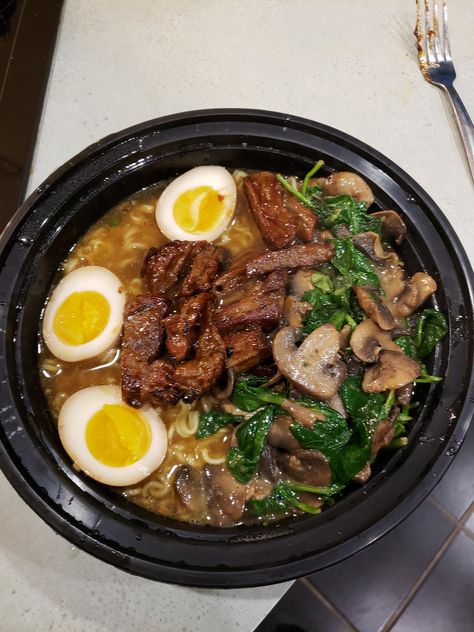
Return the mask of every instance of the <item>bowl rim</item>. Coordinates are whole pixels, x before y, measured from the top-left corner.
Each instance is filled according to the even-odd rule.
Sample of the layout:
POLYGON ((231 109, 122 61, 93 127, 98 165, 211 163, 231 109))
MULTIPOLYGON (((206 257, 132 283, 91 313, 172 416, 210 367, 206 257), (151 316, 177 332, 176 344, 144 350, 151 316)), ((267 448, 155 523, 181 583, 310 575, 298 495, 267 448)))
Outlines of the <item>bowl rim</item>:
MULTIPOLYGON (((260 118, 277 125, 293 125, 327 134, 380 162, 409 188, 413 190, 434 215, 456 251, 456 258, 463 273, 467 291, 472 307, 474 292, 473 272, 470 263, 458 238, 445 216, 436 204, 417 183, 392 161, 362 142, 345 133, 328 126, 300 117, 265 110, 220 108, 191 111, 173 114, 143 122, 112 134, 90 145, 57 169, 25 200, 5 228, 0 238, 0 254, 4 250, 20 223, 43 195, 47 195, 50 188, 59 183, 62 177, 97 153, 120 143, 149 128, 177 125, 206 117, 223 121, 230 117, 245 118, 250 122, 260 118)), ((369 529, 358 535, 357 551, 382 536, 407 516, 427 495, 453 460, 448 453, 455 443, 457 448, 467 432, 471 414, 469 398, 474 394, 474 374, 471 375, 464 406, 459 416, 462 420, 456 424, 456 437, 452 436, 445 446, 446 450, 438 458, 422 481, 394 508, 369 529)), ((276 582, 294 578, 312 571, 309 564, 302 564, 300 560, 283 563, 282 568, 276 567, 245 571, 239 570, 227 578, 224 570, 209 579, 209 571, 186 571, 187 577, 182 580, 183 568, 168 573, 164 581, 205 586, 250 586, 276 582)), ((6 451, 0 453, 0 465, 7 477, 24 500, 51 526, 76 544, 83 534, 72 525, 66 523, 49 504, 31 488, 27 480, 18 476, 18 470, 6 451)), ((141 569, 129 567, 119 559, 113 549, 105 542, 100 544, 92 537, 87 537, 78 545, 98 557, 133 572, 149 577, 154 575, 144 561, 141 569)), ((348 541, 338 545, 338 559, 325 564, 325 566, 345 558, 355 552, 353 542, 348 541)))

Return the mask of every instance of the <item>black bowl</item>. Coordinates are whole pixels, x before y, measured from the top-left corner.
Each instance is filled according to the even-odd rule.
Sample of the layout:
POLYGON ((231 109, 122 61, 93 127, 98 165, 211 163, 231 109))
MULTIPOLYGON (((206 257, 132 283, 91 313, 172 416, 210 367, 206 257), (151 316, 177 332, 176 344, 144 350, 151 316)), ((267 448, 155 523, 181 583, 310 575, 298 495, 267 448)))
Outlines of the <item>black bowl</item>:
POLYGON ((174 115, 144 123, 109 137, 83 151, 47 179, 22 206, 1 237, 0 308, 0 397, 1 401, 0 466, 19 494, 49 525, 79 547, 123 569, 153 579, 198 586, 239 587, 280 582, 322 569, 365 547, 401 521, 425 497, 449 466, 466 433, 473 406, 472 272, 461 244, 441 211, 423 190, 396 165, 359 141, 333 129, 311 121, 272 112, 245 110, 209 110, 174 115), (336 505, 317 516, 286 520, 268 527, 220 529, 195 526, 155 516, 125 501, 117 494, 76 473, 61 446, 41 389, 37 364, 38 324, 43 304, 59 266, 75 242, 95 220, 116 203, 137 190, 200 164, 273 170, 302 175, 321 157, 330 169, 357 171, 372 185, 378 206, 402 211, 410 233, 401 251, 409 269, 428 271, 440 285, 434 301, 449 317, 449 334, 439 346, 429 368, 445 378, 439 386, 420 388, 418 398, 424 403, 411 430, 409 447, 379 458, 373 478, 362 488, 353 488, 336 505))

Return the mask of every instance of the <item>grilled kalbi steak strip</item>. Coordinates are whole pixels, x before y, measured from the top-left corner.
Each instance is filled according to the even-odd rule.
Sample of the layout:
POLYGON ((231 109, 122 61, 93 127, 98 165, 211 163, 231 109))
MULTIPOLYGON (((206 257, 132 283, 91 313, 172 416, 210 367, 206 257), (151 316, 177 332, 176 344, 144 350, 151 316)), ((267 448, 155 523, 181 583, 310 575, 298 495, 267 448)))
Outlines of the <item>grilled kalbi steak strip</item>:
POLYGON ((317 266, 329 260, 333 254, 333 248, 331 244, 320 244, 313 243, 307 244, 295 245, 283 250, 267 252, 246 264, 246 272, 249 277, 261 275, 275 270, 317 266))
POLYGON ((169 302, 164 298, 152 295, 139 296, 126 306, 124 316, 121 362, 122 393, 124 400, 132 406, 139 407, 144 403, 146 396, 143 392, 143 376, 151 362, 158 358, 161 348, 163 336, 163 329, 162 320, 169 307, 169 302))
POLYGON ((178 312, 168 316, 162 321, 166 332, 166 347, 169 354, 180 362, 186 359, 190 354, 192 350, 192 346, 196 340, 198 335, 201 318, 205 307, 211 296, 209 293, 204 292, 188 298, 181 301, 178 312))
POLYGON ((185 278, 180 289, 180 295, 184 297, 201 292, 210 292, 213 282, 220 270, 224 259, 224 249, 208 243, 202 250, 197 253, 185 278))
POLYGON ((221 375, 225 367, 225 345, 216 327, 212 321, 213 311, 212 302, 208 300, 203 314, 200 333, 196 345, 196 351, 194 359, 179 363, 175 366, 164 360, 157 360, 149 367, 149 371, 146 377, 146 389, 151 397, 170 404, 174 404, 180 399, 191 401, 200 397, 209 390, 221 375))
POLYGON ((293 215, 296 227, 296 235, 302 242, 310 242, 313 238, 320 219, 307 207, 296 199, 296 197, 284 189, 283 194, 284 203, 286 207, 293 215))
POLYGON ((287 275, 286 270, 277 270, 268 275, 263 281, 257 281, 249 294, 234 302, 220 307, 215 314, 215 322, 221 334, 223 335, 243 329, 253 325, 259 325, 265 330, 270 330, 278 325, 284 304, 287 275))
POLYGON ((250 209, 264 240, 271 249, 280 249, 286 247, 293 243, 296 238, 296 224, 292 212, 285 206, 283 195, 284 190, 274 174, 267 172, 260 172, 246 177, 243 182, 250 209))
POLYGON ((255 259, 255 253, 252 252, 241 255, 233 262, 230 267, 218 276, 214 281, 213 288, 216 293, 228 292, 239 286, 246 277, 246 265, 255 259))
POLYGON ((312 211, 302 204, 291 194, 285 190, 274 174, 267 172, 261 172, 247 176, 244 180, 244 187, 251 212, 256 221, 264 240, 270 248, 276 250, 287 247, 293 243, 297 238, 304 242, 308 242, 312 240, 318 224, 318 218, 312 211))
POLYGON ((203 241, 192 242, 175 240, 167 243, 159 249, 151 248, 147 254, 142 269, 142 275, 147 281, 149 290, 155 294, 167 294, 182 297, 186 297, 201 292, 211 290, 212 283, 219 272, 223 262, 225 252, 223 248, 218 247, 203 241))
POLYGON ((255 325, 238 332, 232 332, 224 336, 224 341, 227 351, 227 367, 234 369, 237 373, 247 371, 273 355, 272 354, 271 346, 259 325, 255 325))
POLYGON ((214 310, 211 302, 209 301, 203 316, 200 334, 196 346, 196 354, 194 359, 178 365, 175 372, 176 383, 188 399, 196 399, 208 390, 221 375, 225 367, 225 345, 213 320, 214 310))
POLYGON ((198 242, 182 241, 175 240, 167 243, 159 249, 155 248, 151 248, 146 255, 142 269, 142 275, 147 281, 149 290, 155 294, 163 294, 172 289, 196 255, 206 245, 205 241, 198 242))

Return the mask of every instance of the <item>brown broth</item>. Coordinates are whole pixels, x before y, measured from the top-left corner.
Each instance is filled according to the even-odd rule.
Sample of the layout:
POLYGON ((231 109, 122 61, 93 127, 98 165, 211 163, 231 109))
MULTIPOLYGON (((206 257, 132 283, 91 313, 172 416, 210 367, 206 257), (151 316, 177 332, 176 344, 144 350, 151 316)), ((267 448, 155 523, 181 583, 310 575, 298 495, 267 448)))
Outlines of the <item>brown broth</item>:
MULTIPOLYGON (((168 241, 156 225, 154 212, 157 201, 167 182, 149 187, 131 196, 107 212, 98 222, 93 225, 74 247, 62 266, 58 281, 66 274, 81 266, 94 265, 103 266, 113 272, 122 282, 129 300, 146 291, 140 273, 144 257, 150 247, 159 247, 168 241)), ((216 402, 209 395, 191 405, 180 402, 177 406, 162 406, 159 411, 168 430, 169 446, 164 462, 150 477, 138 485, 122 490, 124 495, 133 502, 153 512, 186 521, 205 523, 209 521, 209 516, 196 516, 183 506, 174 493, 173 479, 176 468, 183 463, 201 468, 205 463, 224 462, 232 431, 226 427, 207 439, 198 440, 193 436, 197 426, 197 413, 216 402)), ((51 411, 56 421, 62 405, 69 396, 86 387, 107 384, 120 385, 120 344, 101 356, 87 361, 71 363, 60 361, 41 343, 39 362, 42 385, 51 411)), ((231 225, 215 243, 225 247, 235 254, 246 252, 259 254, 266 249, 248 207, 241 185, 238 188, 237 208, 231 225)))

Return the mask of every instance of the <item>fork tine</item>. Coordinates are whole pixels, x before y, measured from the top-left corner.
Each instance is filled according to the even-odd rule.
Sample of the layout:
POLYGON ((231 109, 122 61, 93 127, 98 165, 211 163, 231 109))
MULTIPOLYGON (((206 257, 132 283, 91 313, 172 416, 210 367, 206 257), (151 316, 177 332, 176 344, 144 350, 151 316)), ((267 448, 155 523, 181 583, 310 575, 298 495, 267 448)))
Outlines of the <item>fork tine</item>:
POLYGON ((451 53, 449 37, 448 32, 448 12, 447 7, 446 0, 443 0, 443 10, 442 14, 443 30, 444 52, 444 56, 447 61, 452 62, 452 57, 451 53))
POLYGON ((427 39, 423 31, 422 24, 422 3, 424 4, 426 0, 416 0, 416 25, 414 33, 417 41, 418 50, 418 54, 420 62, 422 69, 426 67, 428 57, 427 52, 428 47, 427 44, 427 39))
POLYGON ((425 16, 425 34, 426 48, 428 61, 431 65, 437 63, 434 44, 434 26, 431 22, 431 15, 430 0, 424 0, 425 16))
MULTIPOLYGON (((437 0, 434 0, 433 5, 433 30, 432 28, 435 51, 436 60, 438 63, 443 60, 444 51, 442 51, 441 44, 442 44, 440 36, 438 12, 438 4, 437 0)), ((443 23, 444 23, 443 17, 442 19, 443 23)))

